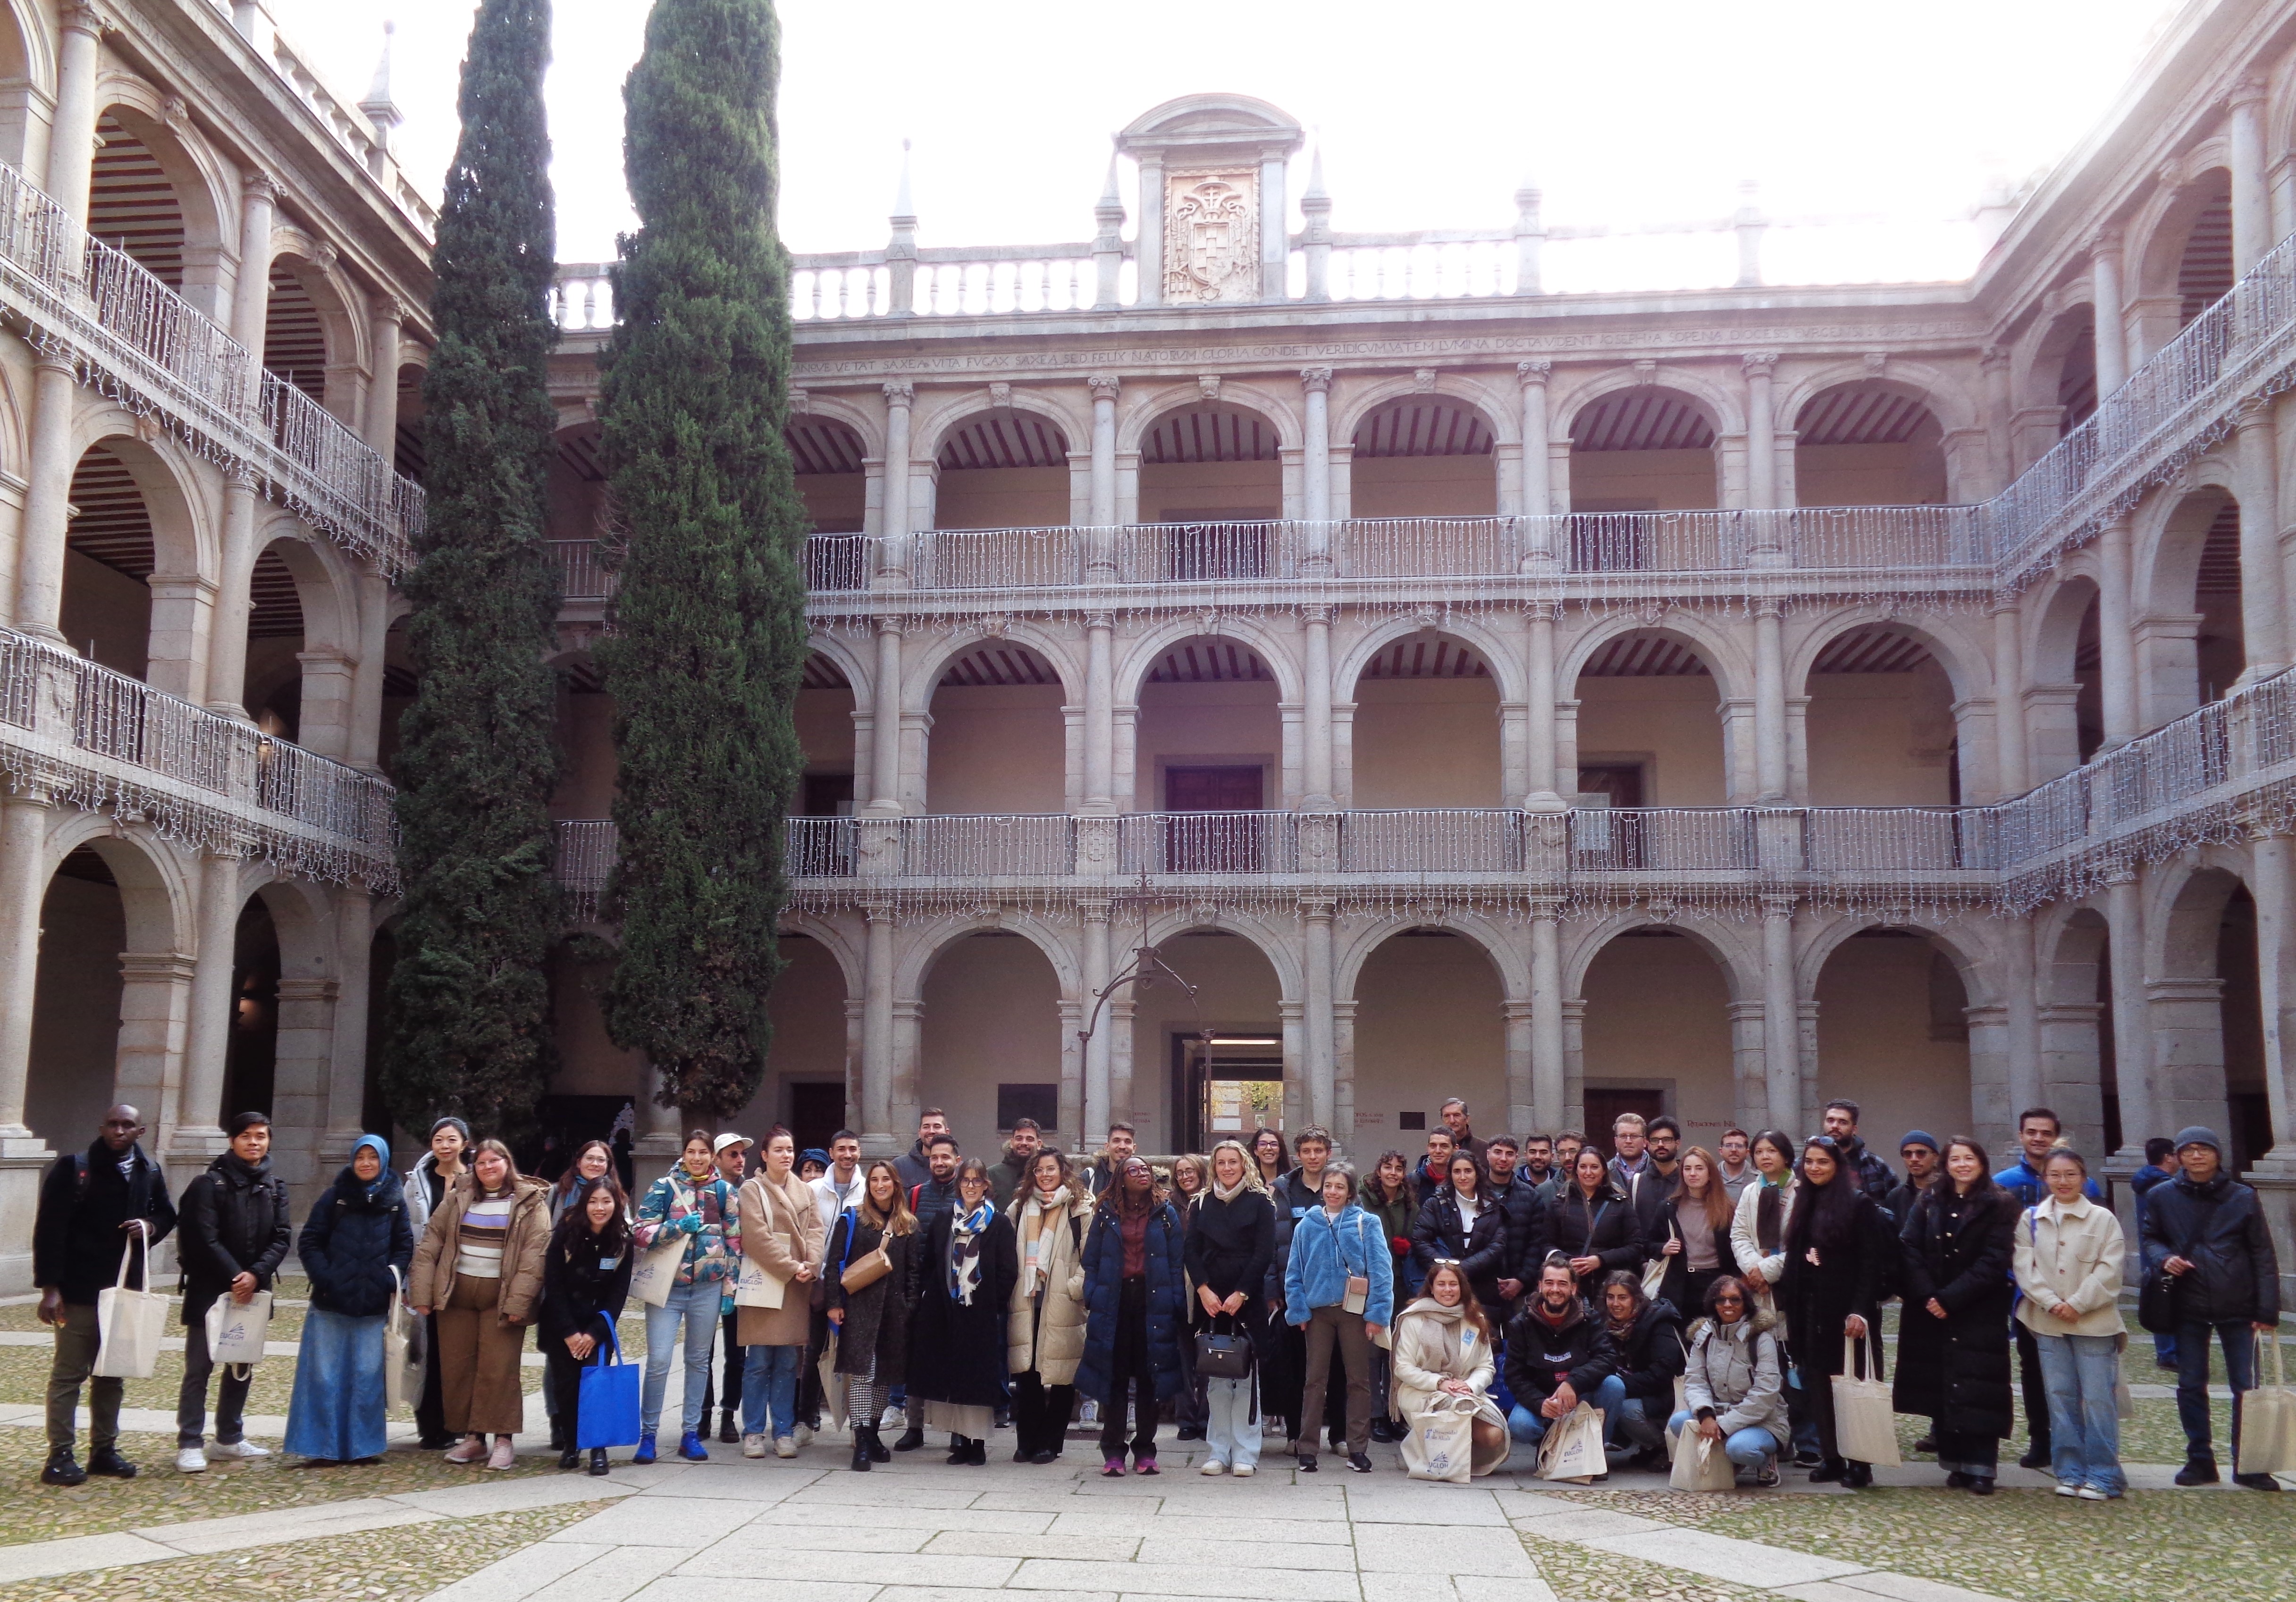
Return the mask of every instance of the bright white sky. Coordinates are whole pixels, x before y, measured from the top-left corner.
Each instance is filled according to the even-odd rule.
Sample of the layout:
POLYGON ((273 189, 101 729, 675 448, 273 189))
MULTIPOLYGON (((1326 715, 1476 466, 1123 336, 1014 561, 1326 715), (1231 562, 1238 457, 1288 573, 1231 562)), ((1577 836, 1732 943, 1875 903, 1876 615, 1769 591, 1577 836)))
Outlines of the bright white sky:
MULTIPOLYGON (((933 246, 1088 240, 1113 130, 1163 99, 1222 89, 1268 99, 1320 134, 1338 229, 1505 226, 1526 175, 1544 188, 1549 225, 1645 223, 1726 215, 1741 178, 1757 178, 1772 215, 1888 213, 1895 225, 1846 240, 1841 277, 1961 277, 1974 264, 1964 217, 1991 167, 2019 181, 2056 161, 2100 120, 2169 8, 2163 0, 1936 0, 1886 6, 1828 0, 1644 0, 1607 6, 1546 0, 1457 0, 1426 12, 1385 0, 1232 0, 1206 14, 1054 0, 783 0, 782 232, 796 250, 863 249, 884 242, 904 136, 913 139, 922 242, 933 246)), ((557 0, 555 61, 550 82, 562 259, 604 260, 632 218, 620 179, 620 86, 643 41, 644 0, 557 0)), ((453 145, 455 84, 474 0, 271 0, 281 26, 354 101, 367 85, 386 16, 398 21, 395 84, 406 169, 433 193, 453 145)))

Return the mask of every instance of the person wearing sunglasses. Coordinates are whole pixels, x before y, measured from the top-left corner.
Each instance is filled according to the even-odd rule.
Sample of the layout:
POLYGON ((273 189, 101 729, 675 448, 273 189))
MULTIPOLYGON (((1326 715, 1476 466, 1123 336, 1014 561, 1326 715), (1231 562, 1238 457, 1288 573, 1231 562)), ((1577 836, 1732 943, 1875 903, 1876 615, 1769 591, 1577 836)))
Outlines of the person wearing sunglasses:
POLYGON ((1791 1443, 1791 1429, 1784 1397, 1784 1366, 1776 1312, 1757 1306, 1743 1280, 1726 1274, 1708 1287, 1703 1306, 1708 1317, 1688 1346, 1684 1409, 1673 1414, 1668 1427, 1670 1437, 1693 1427, 1702 1437, 1720 1443, 1727 1458, 1736 1468, 1753 1470, 1756 1485, 1773 1488, 1780 1484, 1777 1455, 1791 1443))

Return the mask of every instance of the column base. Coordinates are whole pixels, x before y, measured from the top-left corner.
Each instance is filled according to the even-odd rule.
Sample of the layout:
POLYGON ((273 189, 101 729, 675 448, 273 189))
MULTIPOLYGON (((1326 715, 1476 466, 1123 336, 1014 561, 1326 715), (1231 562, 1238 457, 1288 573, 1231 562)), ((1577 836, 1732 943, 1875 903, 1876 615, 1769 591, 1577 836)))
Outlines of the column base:
POLYGON ((46 1145, 45 1140, 24 1125, 0 1126, 0 1163, 12 1163, 20 1161, 52 1162, 57 1154, 46 1145))
POLYGON ((218 1126, 180 1127, 174 1132, 161 1150, 162 1159, 184 1158, 197 1160, 203 1165, 230 1149, 228 1139, 218 1126))
POLYGON ((860 1136, 861 1154, 864 1161, 877 1158, 893 1159, 901 1156, 906 1148, 897 1136, 890 1133, 865 1133, 860 1136))
POLYGON ((44 1152, 0 1155, 0 1295, 16 1295, 32 1291, 33 1261, 30 1246, 39 1193, 46 1167, 53 1161, 54 1153, 44 1152))
POLYGON ((56 627, 45 622, 35 621, 13 625, 16 632, 47 644, 78 653, 56 627))

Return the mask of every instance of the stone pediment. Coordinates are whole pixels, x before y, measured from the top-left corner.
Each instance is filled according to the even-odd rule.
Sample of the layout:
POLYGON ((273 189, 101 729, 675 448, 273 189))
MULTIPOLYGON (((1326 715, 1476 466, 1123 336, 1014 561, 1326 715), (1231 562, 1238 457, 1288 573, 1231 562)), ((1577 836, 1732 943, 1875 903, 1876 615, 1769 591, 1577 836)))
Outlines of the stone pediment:
POLYGON ((1135 157, 1148 153, 1190 157, 1242 151, 1289 155, 1304 144, 1304 130, 1297 121, 1268 102, 1243 94, 1209 93, 1180 97, 1151 109, 1117 133, 1118 150, 1135 157))

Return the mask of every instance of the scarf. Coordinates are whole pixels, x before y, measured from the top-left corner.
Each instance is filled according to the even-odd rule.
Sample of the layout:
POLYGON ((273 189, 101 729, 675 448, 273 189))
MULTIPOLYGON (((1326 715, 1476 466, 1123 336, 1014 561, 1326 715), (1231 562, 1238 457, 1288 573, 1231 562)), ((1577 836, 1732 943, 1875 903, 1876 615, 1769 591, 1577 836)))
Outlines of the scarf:
POLYGON ((1248 1173, 1233 1187, 1223 1187, 1215 1180, 1211 1182, 1210 1194, 1224 1203, 1231 1202, 1248 1190, 1257 1188, 1251 1182, 1256 1176, 1248 1173))
POLYGON ((1758 1245, 1765 1255, 1775 1255, 1782 1246, 1781 1216, 1791 1186, 1791 1175, 1787 1183, 1775 1182, 1766 1174, 1760 1177, 1756 1210, 1756 1235, 1758 1245))
POLYGON ((970 1213, 955 1207, 950 1211, 951 1229, 947 1287, 951 1297, 961 1305, 970 1307, 981 1281, 981 1238, 996 1214, 986 1196, 970 1213))
POLYGON ((381 1137, 365 1133, 355 1145, 351 1156, 354 1161, 360 1148, 373 1148, 381 1161, 376 1180, 365 1184, 364 1194, 365 1199, 372 1202, 387 1181, 391 1178, 389 1146, 381 1137))
POLYGON ((1048 1222, 1064 1218, 1070 1194, 1064 1184, 1049 1194, 1037 1190, 1030 1191, 1023 1206, 1021 1221, 1021 1291, 1025 1298, 1036 1295, 1048 1231, 1048 1222))

